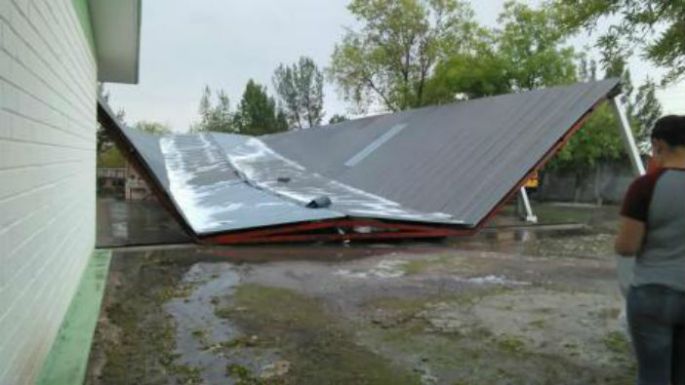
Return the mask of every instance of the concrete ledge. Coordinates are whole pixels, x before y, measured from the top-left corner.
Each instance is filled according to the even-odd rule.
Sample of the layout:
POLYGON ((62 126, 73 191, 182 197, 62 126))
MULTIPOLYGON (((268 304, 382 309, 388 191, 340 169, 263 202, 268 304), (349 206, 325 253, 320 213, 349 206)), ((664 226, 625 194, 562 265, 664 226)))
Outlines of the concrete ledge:
POLYGON ((55 340, 36 382, 37 385, 79 385, 83 383, 85 376, 94 332, 96 327, 106 283, 111 257, 111 252, 107 250, 96 250, 91 257, 90 261, 84 272, 75 295, 72 301, 55 340))

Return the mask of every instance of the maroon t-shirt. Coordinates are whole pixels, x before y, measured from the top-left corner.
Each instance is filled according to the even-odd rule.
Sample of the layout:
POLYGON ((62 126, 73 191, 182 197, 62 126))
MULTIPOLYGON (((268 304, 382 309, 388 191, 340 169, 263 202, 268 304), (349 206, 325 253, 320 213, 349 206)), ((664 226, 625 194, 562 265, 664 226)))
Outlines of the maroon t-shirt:
POLYGON ((658 169, 636 179, 630 186, 624 199, 621 211, 621 215, 626 217, 646 223, 648 218, 650 204, 657 182, 666 169, 658 169))

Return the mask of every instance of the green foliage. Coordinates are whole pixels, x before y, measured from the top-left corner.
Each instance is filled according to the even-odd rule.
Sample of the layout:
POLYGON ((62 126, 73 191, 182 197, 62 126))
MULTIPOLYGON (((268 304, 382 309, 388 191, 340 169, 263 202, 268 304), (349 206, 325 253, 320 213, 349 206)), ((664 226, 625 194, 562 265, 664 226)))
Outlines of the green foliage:
POLYGON ((247 84, 237 111, 235 115, 234 123, 238 133, 249 135, 260 135, 273 133, 287 131, 288 127, 285 114, 277 109, 274 99, 267 95, 266 88, 256 83, 251 78, 247 84))
POLYGON ((204 87, 199 106, 200 121, 196 123, 190 128, 191 132, 206 132, 208 131, 233 133, 237 132, 237 128, 234 123, 232 114, 230 110, 230 105, 228 97, 222 89, 218 91, 216 97, 216 106, 211 101, 212 92, 208 85, 204 87))
POLYGON ((602 104, 592 115, 583 126, 562 149, 551 162, 550 167, 554 169, 581 172, 595 167, 599 161, 606 160, 619 159, 624 152, 619 132, 619 127, 613 112, 607 104, 602 104))
POLYGON ((425 104, 439 104, 452 102, 461 99, 469 99, 490 96, 511 92, 510 76, 506 63, 502 57, 492 52, 483 52, 475 54, 468 53, 455 55, 439 63, 436 68, 435 73, 427 83, 425 104))
POLYGON ((546 86, 573 83, 576 79, 575 54, 573 48, 561 46, 566 38, 548 10, 544 8, 535 9, 523 4, 512 1, 505 3, 504 11, 497 20, 505 26, 497 34, 499 52, 507 66, 510 76, 510 83, 513 90, 529 90, 546 86))
POLYGON ((605 66, 616 58, 630 56, 636 49, 655 64, 669 70, 664 83, 676 80, 685 76, 685 1, 681 0, 557 0, 549 0, 546 6, 553 10, 557 18, 569 33, 584 31, 594 31, 600 20, 608 20, 612 25, 597 38, 597 45, 603 52, 603 62, 605 66))
POLYGON ((345 99, 354 102, 361 111, 374 104, 379 104, 390 111, 398 111, 424 104, 424 96, 426 83, 438 60, 470 49, 481 29, 473 21, 473 12, 467 2, 459 0, 352 0, 348 7, 361 26, 355 30, 350 29, 341 41, 335 47, 328 73, 332 80, 338 84, 345 99))
POLYGON ((170 134, 171 130, 168 125, 159 122, 147 121, 138 121, 134 127, 137 129, 153 135, 161 135, 170 134))
MULTIPOLYGON (((592 114, 583 127, 556 156, 550 164, 551 168, 581 173, 595 167, 598 162, 606 160, 616 160, 625 156, 624 145, 619 133, 619 123, 612 109, 607 104, 603 104, 592 114)), ((661 106, 655 96, 655 83, 648 81, 639 87, 635 95, 629 71, 625 70, 623 65, 617 65, 613 70, 624 70, 621 76, 623 89, 622 101, 626 108, 631 128, 642 151, 646 152, 649 148, 649 137, 653 124, 661 115, 661 106)), ((595 80, 597 64, 593 61, 588 61, 582 58, 579 68, 579 74, 580 80, 585 81, 595 80)), ((607 73, 606 76, 615 76, 616 74, 607 73)))
POLYGON ((444 103, 460 99, 466 99, 534 89, 549 86, 573 83, 576 79, 575 54, 573 48, 563 46, 565 38, 547 9, 533 9, 526 5, 510 1, 505 4, 504 11, 499 17, 502 28, 480 33, 478 42, 473 50, 450 56, 439 63, 427 87, 427 104, 444 103))
POLYGON ((301 57, 298 62, 290 66, 280 65, 275 71, 273 78, 274 87, 284 108, 284 112, 288 123, 291 127, 302 128, 311 127, 320 125, 323 117, 323 75, 311 58, 301 57))
POLYGON ((97 168, 122 168, 126 167, 126 162, 120 151, 116 147, 112 146, 105 150, 99 155, 97 161, 97 168))
MULTIPOLYGON (((441 61, 437 66, 434 74, 428 83, 426 102, 434 104, 510 92, 514 92, 597 79, 597 63, 575 53, 573 48, 566 46, 566 31, 555 13, 556 9, 534 8, 511 1, 505 4, 504 12, 498 17, 503 27, 481 35, 481 44, 476 44, 473 52, 459 53, 441 61)), ((624 156, 623 144, 619 135, 618 124, 613 112, 608 106, 601 106, 587 121, 584 126, 570 141, 550 164, 551 168, 582 173, 596 166, 598 162, 618 159, 624 156)), ((630 121, 643 151, 648 147, 649 132, 654 122, 661 114, 661 108, 655 96, 655 84, 650 81, 639 87, 635 95, 625 60, 619 56, 614 56, 611 61, 604 61, 605 77, 620 77, 623 85, 624 99, 630 121)))
POLYGON ((339 114, 334 114, 329 120, 328 124, 334 124, 343 122, 349 120, 349 119, 347 116, 339 114))
POLYGON ((662 116, 663 111, 660 103, 656 97, 656 84, 649 78, 644 84, 639 87, 634 101, 630 106, 630 114, 633 118, 632 122, 636 129, 636 138, 640 147, 643 152, 647 152, 651 146, 650 139, 652 129, 657 120, 662 116))

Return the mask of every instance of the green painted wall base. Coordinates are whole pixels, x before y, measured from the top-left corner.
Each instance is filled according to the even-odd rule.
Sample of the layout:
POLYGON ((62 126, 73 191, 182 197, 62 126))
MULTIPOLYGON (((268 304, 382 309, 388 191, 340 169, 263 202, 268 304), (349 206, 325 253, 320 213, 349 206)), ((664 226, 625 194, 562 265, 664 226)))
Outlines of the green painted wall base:
POLYGON ((57 337, 45 362, 37 381, 37 385, 80 385, 84 382, 93 335, 96 327, 106 284, 111 257, 111 251, 95 250, 85 270, 76 293, 64 318, 57 337))

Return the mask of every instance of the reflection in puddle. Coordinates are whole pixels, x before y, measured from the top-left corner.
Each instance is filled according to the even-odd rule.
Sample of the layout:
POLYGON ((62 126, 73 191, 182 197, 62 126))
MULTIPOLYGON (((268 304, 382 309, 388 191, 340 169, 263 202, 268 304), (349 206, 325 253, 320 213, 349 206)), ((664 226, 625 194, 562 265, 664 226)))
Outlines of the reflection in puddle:
POLYGON ((403 268, 408 262, 403 260, 383 260, 374 267, 367 270, 353 269, 355 270, 342 269, 338 270, 333 274, 341 276, 355 278, 396 278, 404 276, 405 272, 403 268))
POLYGON ((470 283, 480 285, 484 285, 488 284, 495 285, 530 285, 530 283, 522 281, 511 280, 504 276, 500 275, 488 275, 480 277, 473 277, 469 278, 455 277, 456 281, 470 283))
POLYGON ((236 362, 239 357, 229 357, 222 351, 223 347, 240 337, 239 333, 229 320, 217 316, 215 310, 222 300, 231 295, 240 281, 240 277, 233 264, 227 263, 197 263, 185 274, 180 284, 180 290, 191 292, 186 297, 170 299, 164 306, 165 311, 173 317, 176 327, 176 352, 178 356, 176 363, 187 367, 200 368, 204 380, 208 383, 221 383, 226 381, 226 365, 236 362))

